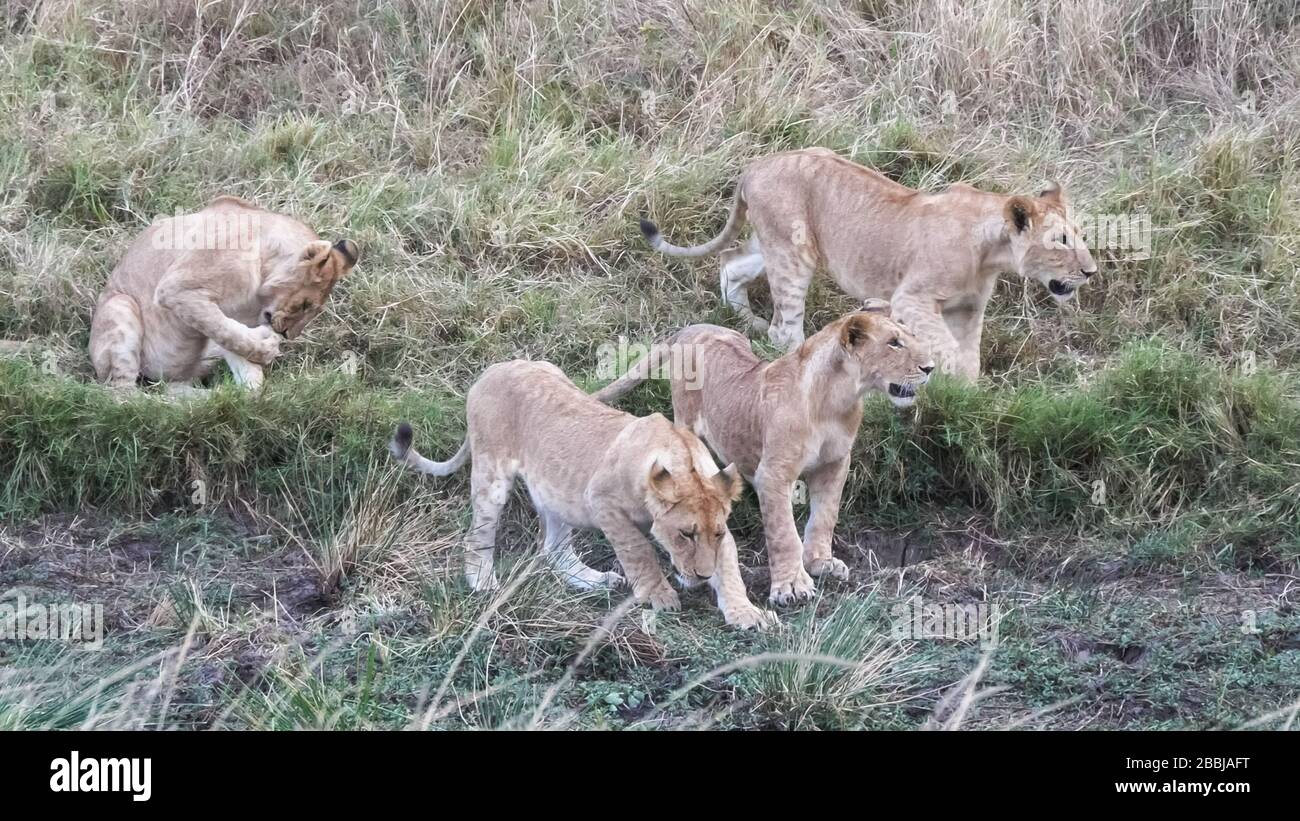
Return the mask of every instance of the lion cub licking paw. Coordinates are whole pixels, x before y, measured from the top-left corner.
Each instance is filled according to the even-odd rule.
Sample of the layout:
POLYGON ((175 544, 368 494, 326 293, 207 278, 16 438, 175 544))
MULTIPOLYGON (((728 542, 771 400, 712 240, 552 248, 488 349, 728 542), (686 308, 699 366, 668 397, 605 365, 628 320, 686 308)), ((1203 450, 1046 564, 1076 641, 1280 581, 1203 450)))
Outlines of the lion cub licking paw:
POLYGON ((665 367, 670 371, 674 418, 704 439, 720 459, 732 461, 753 484, 758 495, 768 549, 771 581, 770 601, 782 605, 814 594, 813 576, 848 577, 848 566, 832 555, 832 540, 852 448, 863 414, 862 399, 869 390, 885 393, 896 406, 909 407, 935 367, 928 348, 891 317, 889 302, 868 299, 861 310, 838 319, 777 360, 765 364, 752 353, 749 341, 737 332, 712 325, 691 325, 656 347, 624 375, 592 396, 602 401, 614 401, 665 367), (806 484, 810 512, 801 543, 792 506, 796 481, 802 478, 806 484))
POLYGON ((636 598, 658 609, 678 609, 679 596, 664 577, 648 535, 665 548, 683 586, 708 582, 727 623, 740 628, 763 628, 777 624, 776 614, 757 608, 748 600, 740 573, 736 544, 726 525, 732 505, 744 486, 735 465, 719 470, 704 444, 690 431, 672 424, 660 414, 639 418, 594 401, 550 363, 518 360, 490 366, 467 394, 467 436, 457 453, 447 462, 431 462, 411 448, 413 433, 408 424, 400 425, 389 447, 395 459, 432 476, 448 476, 470 461, 473 524, 466 538, 465 577, 476 592, 497 587, 493 564, 497 523, 517 477, 524 480, 543 527, 543 550, 553 569, 573 587, 582 590, 623 584, 622 575, 594 570, 577 556, 570 541, 573 528, 601 530, 613 547, 636 598))
POLYGON ((98 378, 115 388, 133 387, 141 376, 182 387, 204 376, 218 359, 225 359, 239 385, 257 390, 263 382, 263 367, 279 356, 281 337, 293 339, 322 309, 336 283, 356 265, 359 251, 349 239, 330 244, 297 220, 261 209, 236 197, 221 196, 199 212, 156 221, 136 239, 112 273, 96 307, 91 325, 90 356, 98 378))

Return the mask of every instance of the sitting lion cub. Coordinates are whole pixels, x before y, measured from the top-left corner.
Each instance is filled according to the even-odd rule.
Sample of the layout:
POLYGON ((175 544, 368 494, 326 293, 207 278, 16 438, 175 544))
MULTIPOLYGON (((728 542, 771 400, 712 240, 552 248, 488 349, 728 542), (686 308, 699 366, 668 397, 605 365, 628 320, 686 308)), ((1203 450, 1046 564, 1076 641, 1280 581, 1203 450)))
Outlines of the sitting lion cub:
POLYGON ((697 432, 722 459, 733 460, 758 493, 769 554, 772 602, 782 604, 814 594, 813 576, 848 577, 847 565, 832 556, 831 544, 853 444, 863 415, 862 398, 870 389, 886 393, 894 404, 903 408, 914 402, 917 389, 926 383, 935 365, 926 346, 890 317, 889 303, 870 299, 861 310, 832 322, 793 351, 767 364, 756 358, 746 337, 734 331, 707 324, 689 326, 658 346, 621 377, 593 395, 601 401, 611 401, 629 392, 672 355, 671 386, 675 421, 697 432), (793 514, 791 493, 798 478, 806 477, 810 511, 801 545, 793 514))
POLYGON ((154 221, 131 246, 113 272, 93 314, 89 351, 98 378, 117 388, 135 385, 139 377, 186 384, 205 375, 217 358, 225 358, 238 384, 255 389, 263 382, 263 367, 279 355, 280 335, 292 339, 321 311, 336 282, 353 268, 358 258, 357 245, 346 239, 331 245, 297 220, 261 209, 236 197, 221 196, 197 213, 154 221))
POLYGON ((663 575, 646 532, 666 548, 679 580, 688 587, 707 580, 727 623, 742 628, 775 625, 776 615, 759 609, 748 600, 739 569, 737 547, 726 525, 731 505, 744 486, 734 465, 719 471, 703 443, 691 431, 673 425, 660 414, 639 418, 594 401, 551 363, 518 360, 490 366, 467 394, 467 438, 449 462, 430 462, 411 448, 413 433, 408 424, 400 424, 389 448, 396 459, 430 476, 449 476, 472 458, 471 481, 473 523, 466 541, 465 575, 472 589, 481 591, 497 587, 492 561, 497 523, 516 478, 523 478, 543 526, 545 555, 554 569, 578 590, 623 583, 618 573, 602 573, 582 563, 569 541, 573 528, 601 529, 613 547, 637 598, 659 609, 678 609, 680 599, 663 575))

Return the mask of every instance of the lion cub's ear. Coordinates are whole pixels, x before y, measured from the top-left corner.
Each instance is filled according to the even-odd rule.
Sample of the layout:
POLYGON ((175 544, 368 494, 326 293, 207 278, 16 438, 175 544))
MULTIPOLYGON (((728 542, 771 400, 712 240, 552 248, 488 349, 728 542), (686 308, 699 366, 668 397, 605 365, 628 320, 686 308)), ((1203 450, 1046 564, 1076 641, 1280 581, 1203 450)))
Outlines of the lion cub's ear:
POLYGON ((344 275, 354 267, 358 261, 359 257, 359 250, 357 245, 353 241, 346 239, 341 239, 334 243, 333 247, 342 257, 345 264, 341 269, 340 276, 344 275))
POLYGON ((864 301, 859 309, 860 312, 876 313, 891 317, 892 309, 891 303, 886 300, 875 298, 871 298, 864 301))
POLYGON ((723 494, 733 502, 739 499, 743 491, 744 483, 736 466, 732 463, 728 465, 721 471, 712 477, 723 494))
POLYGON ((307 244, 300 255, 300 260, 304 262, 314 262, 318 264, 322 263, 328 256, 331 246, 327 241, 322 240, 318 240, 307 244))
POLYGON ((678 500, 675 482, 670 472, 656 460, 651 467, 649 475, 649 488, 664 504, 675 504, 678 500))
POLYGON ((1046 186, 1039 194, 1040 199, 1054 205, 1064 206, 1066 203, 1066 197, 1065 192, 1061 185, 1055 181, 1049 181, 1046 186))
POLYGON ((308 283, 317 286, 325 285, 329 279, 325 271, 325 266, 330 257, 331 245, 326 241, 318 240, 307 244, 301 253, 299 259, 303 275, 308 283))
POLYGON ((844 348, 851 350, 865 343, 869 338, 869 333, 875 320, 875 312, 860 311, 847 318, 840 333, 840 342, 844 348))
POLYGON ((1023 233, 1032 228, 1033 203, 1027 197, 1017 196, 1009 198, 1004 210, 1004 219, 1009 229, 1014 233, 1023 233))

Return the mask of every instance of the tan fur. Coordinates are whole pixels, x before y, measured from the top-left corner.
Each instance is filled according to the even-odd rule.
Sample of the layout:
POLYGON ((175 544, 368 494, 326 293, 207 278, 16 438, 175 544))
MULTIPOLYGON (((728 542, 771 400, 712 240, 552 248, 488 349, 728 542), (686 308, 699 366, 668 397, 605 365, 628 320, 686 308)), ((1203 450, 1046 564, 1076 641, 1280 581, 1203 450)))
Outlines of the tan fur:
POLYGON ((776 154, 751 163, 740 177, 730 219, 720 236, 701 246, 686 249, 666 242, 652 222, 641 225, 653 248, 672 255, 695 256, 722 252, 721 287, 724 300, 777 345, 790 350, 802 343, 805 296, 816 268, 824 267, 847 294, 858 299, 881 298, 892 302, 894 315, 929 345, 943 370, 972 380, 978 377, 980 343, 985 309, 1000 273, 1012 271, 1042 283, 1061 301, 1098 269, 1068 215, 1064 193, 1055 183, 1035 198, 987 193, 959 183, 937 194, 912 190, 821 147, 776 154), (774 305, 771 325, 753 315, 747 293, 748 282, 767 275, 774 305), (747 218, 755 233, 742 247, 723 250, 739 235, 747 218))
POLYGON ((135 385, 138 378, 188 383, 204 375, 217 358, 225 358, 240 385, 261 386, 263 367, 279 355, 281 335, 293 339, 320 311, 337 281, 355 266, 357 247, 346 239, 332 246, 295 219, 269 212, 238 198, 223 195, 198 213, 157 220, 137 238, 114 270, 96 308, 91 326, 90 353, 98 378, 116 387, 135 385))
POLYGON ((622 377, 593 396, 610 402, 650 376, 655 359, 679 363, 670 368, 674 421, 695 431, 721 459, 733 461, 758 494, 768 549, 771 578, 770 601, 782 604, 814 593, 813 576, 848 577, 847 566, 832 555, 831 544, 853 444, 863 415, 862 398, 867 391, 882 391, 901 407, 913 401, 893 393, 912 393, 926 383, 934 364, 925 345, 889 316, 889 304, 872 299, 865 309, 832 322, 795 350, 767 364, 754 355, 747 339, 734 331, 711 325, 692 325, 679 332, 622 377), (805 479, 810 511, 801 543, 793 515, 792 495, 799 478, 805 479))
POLYGON ((636 597, 658 609, 679 608, 679 596, 665 579, 647 533, 666 549, 682 583, 689 586, 707 579, 728 624, 745 628, 775 625, 775 615, 755 607, 747 597, 740 574, 736 544, 726 524, 732 504, 744 485, 734 465, 719 471, 704 444, 686 428, 673 425, 660 414, 639 418, 594 401, 553 365, 544 362, 515 361, 489 366, 467 395, 467 438, 455 457, 444 463, 429 462, 410 447, 410 426, 401 426, 390 447, 395 458, 422 472, 445 477, 471 459, 472 528, 466 540, 465 578, 476 591, 496 587, 493 558, 497 522, 516 478, 524 479, 544 529, 544 551, 555 570, 580 589, 621 584, 623 580, 617 573, 602 573, 584 564, 573 551, 569 537, 574 528, 601 530, 613 547, 636 597))

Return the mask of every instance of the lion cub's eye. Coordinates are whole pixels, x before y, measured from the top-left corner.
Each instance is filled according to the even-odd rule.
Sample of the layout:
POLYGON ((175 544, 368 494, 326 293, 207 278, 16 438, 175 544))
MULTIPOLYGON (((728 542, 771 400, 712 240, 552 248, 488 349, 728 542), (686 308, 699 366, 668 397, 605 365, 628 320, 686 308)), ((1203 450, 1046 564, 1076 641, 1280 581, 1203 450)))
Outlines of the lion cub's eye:
POLYGON ((685 539, 693 541, 696 535, 694 531, 689 531, 683 530, 679 533, 685 539))
POLYGON ((715 538, 720 541, 725 537, 726 530, 720 530, 715 533, 715 538))
POLYGON ((902 349, 904 346, 899 338, 895 337, 887 344, 892 348, 898 349, 902 349))

